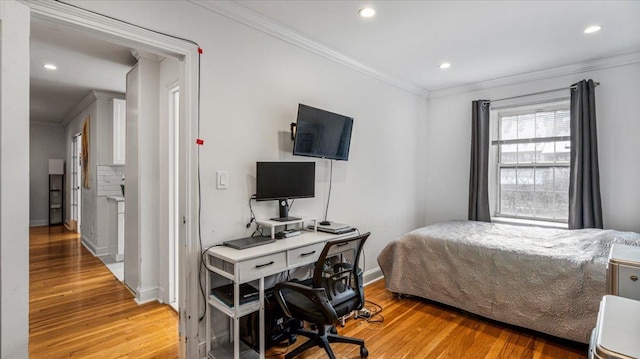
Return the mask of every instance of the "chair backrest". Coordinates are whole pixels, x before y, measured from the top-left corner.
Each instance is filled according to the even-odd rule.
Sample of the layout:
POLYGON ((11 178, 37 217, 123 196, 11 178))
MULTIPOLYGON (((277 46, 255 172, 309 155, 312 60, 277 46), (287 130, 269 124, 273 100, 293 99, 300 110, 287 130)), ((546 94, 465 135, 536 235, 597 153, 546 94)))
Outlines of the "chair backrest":
POLYGON ((329 299, 332 305, 335 306, 347 300, 352 300, 354 296, 359 297, 358 310, 364 303, 364 286, 362 269, 358 267, 359 261, 363 248, 365 242, 371 233, 369 232, 353 237, 341 238, 327 242, 320 255, 316 264, 312 281, 313 288, 325 288, 329 299), (344 261, 351 259, 351 263, 344 261))

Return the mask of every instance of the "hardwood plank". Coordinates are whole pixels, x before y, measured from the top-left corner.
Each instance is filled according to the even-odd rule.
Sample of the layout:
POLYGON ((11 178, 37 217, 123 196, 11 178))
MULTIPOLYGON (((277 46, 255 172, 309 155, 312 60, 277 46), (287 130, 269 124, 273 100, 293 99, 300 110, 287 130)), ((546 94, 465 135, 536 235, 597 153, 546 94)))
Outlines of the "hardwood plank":
POLYGON ((63 226, 49 227, 35 227, 30 229, 30 337, 29 348, 30 358, 178 358, 178 316, 171 307, 156 302, 137 305, 128 289, 116 279, 98 258, 94 257, 83 247, 77 234, 66 230, 63 226))
MULTIPOLYGON (((385 288, 384 281, 380 280, 366 287, 365 291, 367 299, 383 307, 381 314, 384 318, 384 323, 370 323, 361 319, 349 319, 344 328, 338 328, 341 335, 352 336, 365 339, 370 358, 382 359, 411 358, 514 358, 541 359, 560 358, 587 359, 587 345, 570 342, 488 320, 465 312, 417 298, 396 299, 385 288)), ((356 345, 334 344, 332 347, 338 359, 352 359, 359 358, 359 349, 356 345)), ((284 346, 271 348, 266 354, 271 358, 284 358, 285 351, 290 351, 307 339, 299 338, 298 342, 288 347, 284 346)), ((297 357, 301 359, 327 358, 322 348, 314 348, 297 357)))
MULTIPOLYGON (((178 349, 177 314, 168 306, 153 302, 138 306, 133 300, 133 296, 108 270, 99 259, 92 256, 81 244, 77 235, 59 227, 35 227, 30 230, 30 358, 177 358, 178 349)), ((381 359, 446 358, 523 358, 544 359, 555 358, 586 359, 586 345, 573 343, 494 322, 444 306, 416 298, 395 299, 385 288, 383 280, 366 287, 366 298, 382 307, 383 323, 368 322, 362 319, 349 319, 344 327, 338 327, 340 334, 365 339, 371 358, 381 359)), ((338 359, 359 358, 359 348, 353 345, 332 344, 338 359)), ((305 338, 299 338, 296 344, 271 348, 266 355, 270 358, 284 358, 284 354, 303 342, 305 338)), ((299 359, 326 359, 323 349, 315 348, 299 356, 299 359)))

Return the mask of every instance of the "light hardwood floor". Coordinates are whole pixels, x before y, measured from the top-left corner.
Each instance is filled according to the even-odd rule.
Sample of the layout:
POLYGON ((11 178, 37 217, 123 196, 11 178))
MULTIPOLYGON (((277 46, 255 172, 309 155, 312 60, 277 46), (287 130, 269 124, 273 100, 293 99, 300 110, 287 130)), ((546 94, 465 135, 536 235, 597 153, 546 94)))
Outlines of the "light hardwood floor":
MULTIPOLYGON (((348 320, 344 328, 338 327, 338 334, 363 338, 370 354, 369 358, 383 359, 446 358, 454 359, 465 358, 486 358, 533 359, 556 358, 579 359, 586 358, 587 346, 504 325, 441 305, 416 298, 406 298, 398 300, 385 289, 384 281, 380 280, 366 287, 366 299, 384 307, 380 314, 384 319, 383 323, 371 323, 362 319, 348 320)), ((359 346, 344 344, 331 344, 338 359, 359 359, 359 346)), ((316 348, 312 351, 297 357, 301 359, 312 359, 326 358, 323 349, 316 348)), ((274 358, 285 358, 280 354, 300 344, 296 343, 290 347, 274 347, 266 354, 272 354, 274 358)), ((375 309, 371 304, 365 307, 375 309)), ((371 319, 378 320, 379 316, 371 319)))
MULTIPOLYGON (((35 227, 30 230, 30 358, 176 358, 178 349, 177 315, 169 306, 153 303, 138 306, 130 293, 97 258, 93 257, 81 244, 77 235, 61 227, 35 227)), ((364 338, 372 359, 421 358, 529 358, 533 359, 556 358, 579 359, 586 358, 586 346, 557 340, 546 336, 506 326, 419 299, 409 298, 398 300, 385 290, 383 280, 366 287, 366 298, 382 306, 383 323, 373 323, 358 319, 349 319, 345 328, 339 328, 339 334, 364 338)), ((332 344, 338 359, 359 359, 359 348, 353 345, 332 344)), ((284 358, 283 353, 304 341, 301 337, 298 342, 290 347, 274 347, 267 354, 268 358, 284 358)), ((304 359, 326 358, 323 350, 315 348, 297 358, 304 359)))
POLYGON ((132 295, 112 274, 98 258, 91 255, 81 244, 77 234, 68 231, 62 226, 36 227, 30 229, 30 337, 29 348, 30 358, 178 358, 178 315, 168 306, 155 302, 137 306, 132 295))

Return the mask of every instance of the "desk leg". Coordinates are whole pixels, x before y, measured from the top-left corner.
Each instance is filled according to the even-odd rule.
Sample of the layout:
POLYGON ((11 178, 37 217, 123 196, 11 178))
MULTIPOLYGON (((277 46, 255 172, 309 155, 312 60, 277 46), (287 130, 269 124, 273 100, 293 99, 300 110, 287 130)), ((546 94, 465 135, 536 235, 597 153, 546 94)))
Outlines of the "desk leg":
POLYGON ((239 329, 240 325, 239 324, 239 319, 241 318, 235 318, 233 322, 233 339, 234 355, 234 359, 239 359, 240 357, 240 344, 239 329))
POLYGON ((260 300, 259 319, 259 351, 260 359, 265 359, 265 343, 266 339, 265 330, 265 308, 264 281, 264 277, 259 278, 259 296, 260 300))

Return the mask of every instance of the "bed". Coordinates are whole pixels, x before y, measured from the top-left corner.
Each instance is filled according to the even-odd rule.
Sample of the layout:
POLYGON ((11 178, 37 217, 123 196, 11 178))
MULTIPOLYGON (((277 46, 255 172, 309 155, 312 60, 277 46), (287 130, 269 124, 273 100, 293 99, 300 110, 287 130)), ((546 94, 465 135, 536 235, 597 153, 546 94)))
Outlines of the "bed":
POLYGON ((419 228, 387 244, 377 259, 385 278, 387 289, 394 293, 421 297, 455 307, 484 317, 579 342, 588 343, 591 331, 595 325, 600 301, 606 290, 606 265, 610 246, 613 242, 640 246, 640 233, 593 229, 570 230, 530 227, 469 221, 452 221, 419 228))

